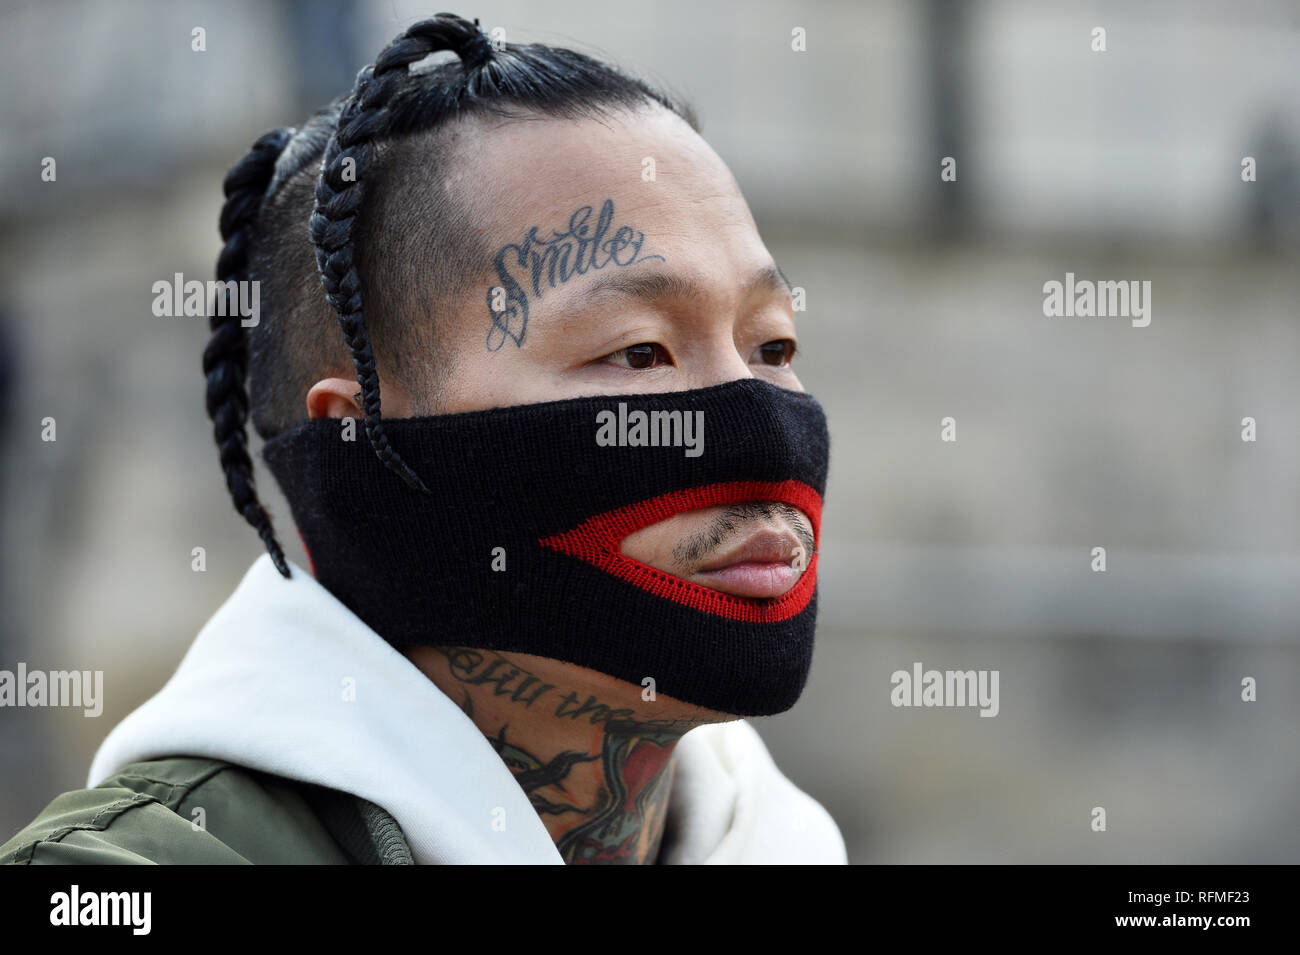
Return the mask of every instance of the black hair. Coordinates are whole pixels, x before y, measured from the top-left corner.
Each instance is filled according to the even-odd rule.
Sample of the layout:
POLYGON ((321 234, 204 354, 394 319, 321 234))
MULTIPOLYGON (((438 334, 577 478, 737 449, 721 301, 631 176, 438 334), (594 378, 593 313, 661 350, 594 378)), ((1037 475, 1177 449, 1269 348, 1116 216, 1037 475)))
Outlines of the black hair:
POLYGON ((464 212, 434 189, 418 219, 433 231, 425 244, 415 245, 411 229, 384 228, 447 158, 439 136, 451 120, 490 115, 512 120, 535 114, 572 120, 660 105, 700 130, 693 109, 649 82, 575 51, 538 44, 496 43, 474 22, 443 12, 406 30, 358 74, 353 90, 317 112, 300 130, 281 128, 264 134, 226 176, 217 277, 223 282, 258 279, 262 315, 248 338, 233 301, 210 318, 212 334, 204 352, 208 410, 234 507, 258 531, 281 575, 289 577, 288 564, 255 489, 246 431, 251 402, 245 387, 252 339, 253 423, 265 439, 302 417, 303 395, 312 375, 337 365, 340 357, 349 354, 357 377, 367 436, 378 458, 415 490, 430 493, 389 442, 382 425, 379 379, 365 303, 377 299, 376 322, 390 343, 383 356, 400 371, 403 356, 429 353, 419 322, 410 321, 412 252, 418 247, 430 261, 441 295, 465 281, 474 237, 464 212), (325 336, 318 320, 325 310, 318 281, 344 335, 342 344, 325 336), (410 67, 440 51, 451 51, 458 59, 415 71, 410 67), (383 271, 383 279, 368 291, 366 276, 383 271), (314 249, 315 269, 303 262, 305 249, 314 249), (303 209, 310 190, 315 205, 303 209), (310 177, 319 158, 319 176, 310 177))

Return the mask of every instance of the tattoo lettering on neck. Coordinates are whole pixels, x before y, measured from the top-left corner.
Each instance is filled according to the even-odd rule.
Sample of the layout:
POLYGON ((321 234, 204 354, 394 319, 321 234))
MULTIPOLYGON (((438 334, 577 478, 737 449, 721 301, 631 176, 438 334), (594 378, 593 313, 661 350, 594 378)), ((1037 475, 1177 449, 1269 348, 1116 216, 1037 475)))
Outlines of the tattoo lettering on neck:
POLYGON ((459 648, 445 648, 444 652, 453 675, 467 686, 490 685, 495 697, 509 696, 513 702, 521 703, 526 707, 530 707, 543 695, 555 688, 554 684, 541 682, 536 676, 526 673, 503 658, 495 655, 490 658, 481 652, 459 648))
POLYGON ((496 352, 509 340, 521 348, 527 331, 530 303, 542 297, 544 288, 556 288, 577 275, 615 265, 624 267, 650 260, 666 261, 664 256, 655 254, 640 255, 646 234, 624 224, 609 235, 614 216, 614 202, 606 197, 593 223, 593 206, 581 206, 572 213, 566 231, 553 231, 549 238, 539 236, 537 226, 530 226, 522 241, 503 246, 495 253, 494 264, 498 284, 488 289, 487 302, 491 323, 486 340, 487 351, 496 352))
POLYGON ((433 648, 446 658, 452 676, 465 686, 490 686, 494 698, 505 697, 529 710, 541 699, 547 700, 541 709, 549 710, 554 703, 553 715, 594 725, 615 721, 666 731, 676 730, 682 734, 701 723, 690 719, 658 718, 633 720, 634 710, 627 708, 615 708, 587 693, 585 700, 573 691, 560 693, 555 684, 546 682, 517 664, 491 651, 481 651, 462 647, 445 646, 433 648))

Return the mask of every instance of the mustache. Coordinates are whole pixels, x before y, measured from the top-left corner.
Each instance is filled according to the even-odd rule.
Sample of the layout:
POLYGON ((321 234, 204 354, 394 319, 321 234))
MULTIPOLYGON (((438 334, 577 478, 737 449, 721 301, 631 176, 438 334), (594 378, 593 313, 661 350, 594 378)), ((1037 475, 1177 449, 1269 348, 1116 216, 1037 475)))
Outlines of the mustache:
POLYGON ((810 559, 815 549, 815 539, 809 519, 796 508, 783 502, 764 501, 760 502, 740 502, 727 505, 725 511, 716 517, 709 527, 690 536, 677 544, 673 551, 673 559, 680 566, 689 566, 699 563, 744 529, 745 525, 758 518, 770 520, 778 516, 787 520, 810 559))

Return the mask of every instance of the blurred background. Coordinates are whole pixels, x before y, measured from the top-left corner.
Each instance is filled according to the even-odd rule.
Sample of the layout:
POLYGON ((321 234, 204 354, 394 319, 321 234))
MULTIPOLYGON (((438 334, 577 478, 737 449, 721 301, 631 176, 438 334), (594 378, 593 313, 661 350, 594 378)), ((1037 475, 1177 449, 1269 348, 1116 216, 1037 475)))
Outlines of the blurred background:
MULTIPOLYGON (((617 4, 478 1, 453 11, 505 30, 506 40, 574 46, 666 83, 696 105, 706 138, 735 172, 774 258, 806 296, 798 373, 827 409, 832 431, 817 657, 807 694, 790 713, 754 722, 786 774, 832 811, 855 862, 1298 862, 1300 850, 1300 3, 1280 0, 1036 3, 1031 0, 824 0, 617 4), (928 668, 1000 670, 1000 713, 892 707, 890 675, 917 662, 928 668), (1070 272, 1081 279, 1150 281, 1152 322, 1043 316, 1043 285, 1070 272), (1106 807, 1108 832, 1090 830, 1092 807, 1106 807), (1258 680, 1258 702, 1241 702, 1242 678, 1258 680), (940 181, 942 157, 956 158, 957 182, 940 181), (955 418, 957 441, 940 441, 940 419, 955 418), (1245 416, 1257 420, 1258 441, 1240 439, 1245 416), (1091 571, 1096 546, 1107 548, 1107 572, 1091 571), (793 29, 806 30, 806 52, 790 49, 793 29), (1256 181, 1242 181, 1243 158, 1255 159, 1256 181)), ((0 669, 103 669, 107 701, 98 720, 74 710, 0 708, 0 842, 26 823, 58 792, 83 786, 91 755, 110 727, 163 684, 196 634, 263 549, 229 505, 203 405, 204 319, 154 317, 152 282, 213 275, 223 173, 267 127, 298 124, 408 25, 445 7, 379 0, 114 2, 7 0, 0 16, 0 282, 0 397, 4 398, 0 669), (207 548, 207 573, 191 571, 192 547, 207 548), (42 158, 56 158, 57 181, 41 181, 42 158), (57 441, 41 441, 42 418, 57 420, 57 441), (191 50, 191 30, 206 29, 206 52, 191 50)), ((264 468, 260 487, 286 544, 297 546, 285 505, 264 468)))

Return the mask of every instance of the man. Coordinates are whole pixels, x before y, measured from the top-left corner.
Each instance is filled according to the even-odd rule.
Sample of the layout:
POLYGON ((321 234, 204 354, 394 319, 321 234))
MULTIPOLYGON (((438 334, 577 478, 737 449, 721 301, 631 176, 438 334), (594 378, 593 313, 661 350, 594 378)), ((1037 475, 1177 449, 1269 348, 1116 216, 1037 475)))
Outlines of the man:
POLYGON ((826 811, 782 776, 744 716, 783 712, 799 697, 811 659, 817 539, 828 452, 824 418, 789 366, 796 347, 790 288, 765 248, 732 175, 697 133, 692 113, 655 88, 571 51, 490 43, 474 24, 446 13, 413 27, 382 53, 351 93, 303 127, 265 135, 227 177, 218 278, 231 283, 205 353, 209 407, 232 499, 269 548, 201 633, 167 687, 112 731, 93 762, 89 789, 65 794, 0 849, 7 862, 527 862, 556 863, 845 862, 844 844, 826 811), (287 562, 254 489, 245 440, 244 368, 251 349, 252 416, 310 558, 311 574, 287 562), (260 281, 263 312, 246 339, 237 283, 260 281), (428 56, 443 49, 459 59, 426 70, 428 56))

